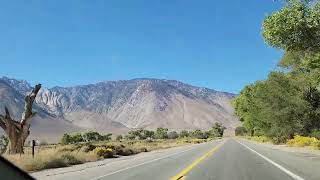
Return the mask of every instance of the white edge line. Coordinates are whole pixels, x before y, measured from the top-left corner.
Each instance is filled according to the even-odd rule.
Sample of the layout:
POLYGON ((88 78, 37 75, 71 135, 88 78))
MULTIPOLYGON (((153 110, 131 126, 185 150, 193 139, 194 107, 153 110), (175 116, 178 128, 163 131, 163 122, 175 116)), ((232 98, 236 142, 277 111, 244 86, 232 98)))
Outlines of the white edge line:
POLYGON ((256 151, 252 149, 246 145, 242 143, 237 140, 235 141, 237 142, 246 148, 260 156, 262 158, 278 168, 284 172, 288 175, 292 177, 293 179, 298 180, 305 180, 305 179, 295 174, 282 166, 268 158, 264 156, 256 151))
POLYGON ((142 163, 132 166, 130 166, 126 168, 115 171, 101 176, 91 179, 89 180, 95 180, 108 176, 124 171, 130 169, 140 166, 154 162, 160 160, 165 159, 172 156, 186 152, 194 149, 198 147, 194 147, 183 151, 182 151, 172 154, 162 157, 158 158, 142 163))

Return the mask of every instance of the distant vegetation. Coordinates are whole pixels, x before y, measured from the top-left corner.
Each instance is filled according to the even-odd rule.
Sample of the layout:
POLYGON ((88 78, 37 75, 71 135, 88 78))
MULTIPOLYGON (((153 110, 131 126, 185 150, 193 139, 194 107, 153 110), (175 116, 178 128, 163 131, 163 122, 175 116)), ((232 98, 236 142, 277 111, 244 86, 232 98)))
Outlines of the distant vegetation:
POLYGON ((103 135, 99 134, 98 132, 90 131, 88 132, 83 133, 67 134, 69 133, 64 134, 60 141, 60 143, 64 145, 77 143, 84 142, 89 142, 102 141, 106 141, 111 140, 112 133, 111 135, 111 133, 103 135))
MULTIPOLYGON (((183 138, 204 139, 222 137, 226 128, 220 123, 215 123, 211 129, 207 131, 195 130, 191 131, 183 130, 179 133, 175 131, 170 131, 166 128, 158 128, 154 131, 142 129, 132 130, 128 132, 128 134, 116 136, 115 140, 119 141, 124 140, 141 140, 164 139, 172 139, 183 138)), ((64 134, 60 141, 61 144, 64 145, 79 143, 90 142, 107 141, 111 140, 112 134, 110 133, 106 134, 102 134, 92 131, 88 131, 90 132, 81 133, 67 134, 69 133, 64 134)))
POLYGON ((196 130, 190 131, 184 130, 179 133, 175 131, 170 131, 166 128, 158 128, 154 131, 142 129, 133 130, 124 135, 118 135, 113 138, 111 133, 103 134, 92 131, 82 133, 64 134, 60 141, 60 144, 56 145, 43 145, 41 149, 37 150, 34 158, 30 155, 31 148, 26 148, 26 153, 22 155, 17 155, 3 154, 7 159, 23 169, 27 171, 34 171, 51 168, 65 167, 77 164, 100 160, 106 158, 113 158, 121 156, 127 156, 143 152, 172 147, 188 144, 196 144, 210 141, 216 138, 222 137, 225 129, 220 123, 215 123, 211 129, 207 131, 196 130))
POLYGON ((320 138, 320 5, 319 1, 315 1, 311 4, 306 1, 291 0, 280 10, 266 17, 263 23, 263 31, 262 33, 266 43, 273 47, 284 50, 284 55, 279 63, 279 70, 271 72, 266 80, 258 81, 244 88, 234 102, 235 112, 243 123, 245 129, 239 127, 235 130, 237 135, 241 135, 248 134, 252 136, 266 136, 276 143, 283 143, 290 139, 301 139, 300 136, 310 136, 320 138))

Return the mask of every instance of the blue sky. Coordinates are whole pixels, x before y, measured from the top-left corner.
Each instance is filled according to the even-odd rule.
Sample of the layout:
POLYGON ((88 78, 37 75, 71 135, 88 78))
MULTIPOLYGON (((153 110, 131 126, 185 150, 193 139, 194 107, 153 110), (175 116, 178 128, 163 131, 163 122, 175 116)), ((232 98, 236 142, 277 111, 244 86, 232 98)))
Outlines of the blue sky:
POLYGON ((270 0, 234 0, 230 1, 196 0, 104 0, 75 0, 45 1, 41 0, 25 1, 13 1, 0 2, 0 76, 7 76, 19 79, 24 79, 32 83, 41 83, 48 87, 59 86, 68 86, 93 83, 106 80, 112 80, 129 79, 142 77, 172 79, 178 80, 198 86, 208 87, 213 89, 237 93, 246 85, 260 79, 265 79, 270 71, 276 69, 276 65, 283 52, 267 46, 264 42, 261 35, 261 24, 266 15, 278 10, 282 4, 274 3, 270 0))

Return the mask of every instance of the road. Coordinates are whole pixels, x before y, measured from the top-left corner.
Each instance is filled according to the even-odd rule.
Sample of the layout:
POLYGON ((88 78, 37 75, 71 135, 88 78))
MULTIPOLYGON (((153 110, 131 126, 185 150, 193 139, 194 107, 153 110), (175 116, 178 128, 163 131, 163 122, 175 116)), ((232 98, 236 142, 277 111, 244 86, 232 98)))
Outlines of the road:
POLYGON ((217 140, 209 143, 186 146, 139 154, 134 156, 123 157, 114 159, 107 159, 103 161, 71 167, 44 171, 32 174, 36 179, 53 179, 57 180, 61 179, 92 180, 170 180, 178 179, 197 180, 301 180, 305 179, 316 180, 320 180, 320 154, 299 152, 291 152, 247 141, 231 138, 217 140))

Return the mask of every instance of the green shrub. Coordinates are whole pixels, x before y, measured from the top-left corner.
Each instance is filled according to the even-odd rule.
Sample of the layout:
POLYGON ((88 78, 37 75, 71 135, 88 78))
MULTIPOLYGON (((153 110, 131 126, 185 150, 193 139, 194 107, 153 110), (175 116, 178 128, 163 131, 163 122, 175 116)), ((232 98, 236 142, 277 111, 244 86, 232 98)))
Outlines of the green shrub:
POLYGON ((62 153, 61 158, 65 164, 69 166, 69 165, 73 165, 82 164, 83 162, 76 158, 74 155, 67 153, 68 154, 63 154, 62 153))
POLYGON ((313 137, 306 137, 298 135, 294 136, 294 138, 287 141, 287 145, 290 146, 295 147, 299 147, 312 146, 317 148, 319 144, 320 140, 317 139, 313 137))
POLYGON ((316 137, 314 138, 320 139, 320 130, 318 130, 314 129, 311 134, 311 137, 316 137))
POLYGON ((122 135, 118 135, 116 138, 117 141, 121 141, 123 138, 123 136, 122 135))
POLYGON ((241 127, 237 127, 235 130, 235 135, 238 136, 243 136, 247 135, 248 132, 247 131, 245 127, 239 126, 241 127))
MULTIPOLYGON (((55 168, 66 167, 68 166, 62 158, 58 158, 54 159, 50 160, 52 161, 44 162, 43 167, 39 168, 40 169, 46 169, 55 168)), ((36 162, 35 163, 36 165, 36 162)))
POLYGON ((182 130, 179 135, 179 138, 184 138, 189 137, 189 132, 186 130, 182 130))
POLYGON ((313 141, 311 144, 312 147, 319 150, 320 148, 320 140, 316 140, 318 141, 313 141))
POLYGON ((97 156, 107 158, 112 158, 114 155, 114 150, 110 148, 100 147, 98 147, 94 149, 94 153, 95 152, 97 156))
POLYGON ((5 136, 3 134, 0 138, 0 154, 4 153, 6 150, 9 143, 9 139, 5 136))
POLYGON ((168 135, 168 139, 177 139, 179 136, 177 132, 175 131, 171 131, 173 132, 169 132, 168 135))

